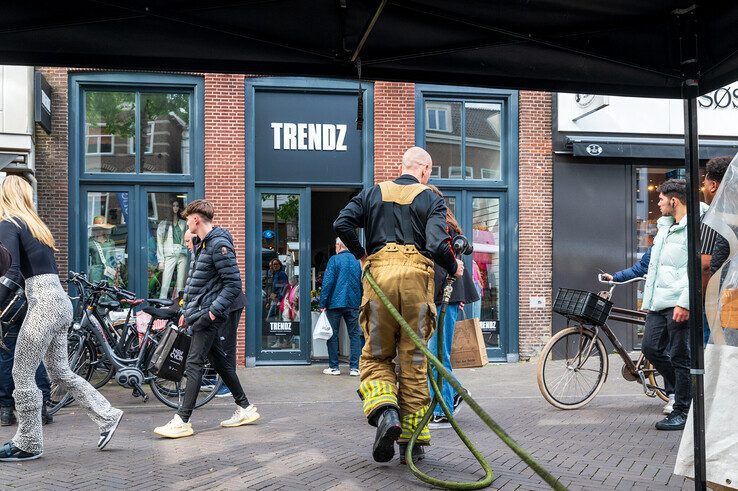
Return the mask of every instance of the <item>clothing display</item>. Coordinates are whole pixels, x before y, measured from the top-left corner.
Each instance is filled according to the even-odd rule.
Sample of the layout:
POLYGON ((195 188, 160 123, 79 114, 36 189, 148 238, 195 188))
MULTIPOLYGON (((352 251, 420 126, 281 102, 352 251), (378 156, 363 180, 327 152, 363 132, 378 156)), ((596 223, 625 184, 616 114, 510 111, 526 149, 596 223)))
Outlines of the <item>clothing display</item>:
POLYGON ((186 220, 179 219, 174 222, 167 220, 160 222, 157 228, 156 240, 157 244, 156 256, 159 267, 162 268, 161 286, 159 298, 169 298, 169 291, 174 273, 176 270, 175 293, 177 293, 184 290, 186 273, 188 264, 187 257, 187 251, 184 241, 184 234, 187 229, 186 220))

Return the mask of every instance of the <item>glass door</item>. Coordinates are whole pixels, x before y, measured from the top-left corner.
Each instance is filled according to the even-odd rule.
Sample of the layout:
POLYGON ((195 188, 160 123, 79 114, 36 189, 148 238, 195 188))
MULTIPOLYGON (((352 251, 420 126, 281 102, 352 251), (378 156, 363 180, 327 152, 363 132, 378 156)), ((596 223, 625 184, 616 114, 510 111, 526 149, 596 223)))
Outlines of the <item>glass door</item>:
POLYGON ((256 202, 257 210, 255 250, 258 254, 256 264, 260 265, 259 287, 261 291, 261 305, 257 312, 257 328, 261 327, 257 337, 257 361, 263 362, 276 361, 308 361, 311 339, 310 288, 309 195, 305 189, 272 189, 262 188, 257 190, 256 202))

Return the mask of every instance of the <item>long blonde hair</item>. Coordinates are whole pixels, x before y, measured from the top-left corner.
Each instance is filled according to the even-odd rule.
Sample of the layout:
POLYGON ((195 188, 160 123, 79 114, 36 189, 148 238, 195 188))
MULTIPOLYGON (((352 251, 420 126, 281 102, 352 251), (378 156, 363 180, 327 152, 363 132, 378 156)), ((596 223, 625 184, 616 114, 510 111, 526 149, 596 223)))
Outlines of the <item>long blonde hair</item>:
POLYGON ((23 221, 26 225, 34 238, 56 251, 55 241, 49 229, 37 214, 33 204, 33 192, 31 186, 27 181, 20 177, 15 175, 8 175, 0 184, 0 221, 8 221, 20 227, 19 220, 23 221))

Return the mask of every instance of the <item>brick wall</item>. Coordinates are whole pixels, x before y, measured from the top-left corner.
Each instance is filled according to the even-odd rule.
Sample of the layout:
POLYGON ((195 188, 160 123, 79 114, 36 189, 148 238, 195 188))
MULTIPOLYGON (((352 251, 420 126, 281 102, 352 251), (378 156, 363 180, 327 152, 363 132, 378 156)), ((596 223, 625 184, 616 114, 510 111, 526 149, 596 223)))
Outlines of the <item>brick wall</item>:
POLYGON ((62 279, 66 277, 68 265, 68 119, 68 70, 64 68, 39 68, 53 89, 52 98, 52 131, 49 135, 37 124, 35 134, 35 161, 38 184, 38 212, 49 227, 56 241, 58 251, 55 255, 62 279))
POLYGON ((537 354, 551 332, 552 270, 553 184, 552 133, 552 97, 550 93, 521 91, 519 95, 520 120, 519 125, 519 284, 520 291, 519 318, 519 340, 521 357, 528 357, 537 354), (546 307, 539 309, 530 309, 530 296, 540 296, 546 299, 546 307))
POLYGON ((387 82, 375 82, 374 87, 374 178, 376 182, 398 177, 402 156, 405 150, 415 144, 415 85, 409 83, 387 82))
MULTIPOLYGON (((245 75, 205 74, 205 196, 216 208, 215 224, 227 228, 233 236, 239 265, 243 279, 246 270, 245 245, 245 215, 246 205, 245 182, 245 130, 244 126, 245 102, 245 75)), ((239 365, 245 365, 245 322, 243 316, 238 330, 237 345, 237 361, 239 365)))

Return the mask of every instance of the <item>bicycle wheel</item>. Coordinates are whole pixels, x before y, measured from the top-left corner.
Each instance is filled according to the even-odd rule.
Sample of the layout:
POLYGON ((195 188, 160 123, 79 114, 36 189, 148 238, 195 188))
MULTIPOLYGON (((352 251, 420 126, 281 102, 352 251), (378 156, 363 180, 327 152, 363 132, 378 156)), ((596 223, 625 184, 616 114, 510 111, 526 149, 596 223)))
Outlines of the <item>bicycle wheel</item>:
POLYGON ((106 385, 112 378, 116 371, 103 351, 97 342, 93 337, 90 341, 94 347, 96 356, 95 361, 92 367, 92 373, 89 381, 94 388, 98 389, 106 385))
MULTIPOLYGON (((162 403, 171 408, 178 409, 182 403, 187 383, 187 379, 185 375, 180 382, 176 382, 157 377, 150 380, 149 384, 154 394, 162 403)), ((208 363, 205 367, 201 384, 197 399, 195 404, 195 408, 199 408, 213 399, 222 385, 222 381, 213 368, 208 363)))
POLYGON ((609 364, 604 345, 594 332, 586 328, 569 327, 554 335, 544 348, 538 361, 537 378, 539 389, 546 400, 555 407, 566 410, 577 409, 585 405, 595 397, 606 380, 609 364))
MULTIPOLYGON (((72 334, 68 337, 69 363, 70 367, 73 372, 88 381, 92 376, 93 368, 95 361, 95 349, 91 342, 77 335, 72 334)), ((50 398, 47 404, 47 410, 48 414, 52 415, 62 408, 73 402, 73 397, 62 387, 57 383, 52 381, 51 385, 50 398)))
POLYGON ((669 398, 664 389, 664 381, 663 377, 647 359, 642 369, 648 380, 648 387, 656 390, 656 396, 665 402, 669 402, 669 398))

